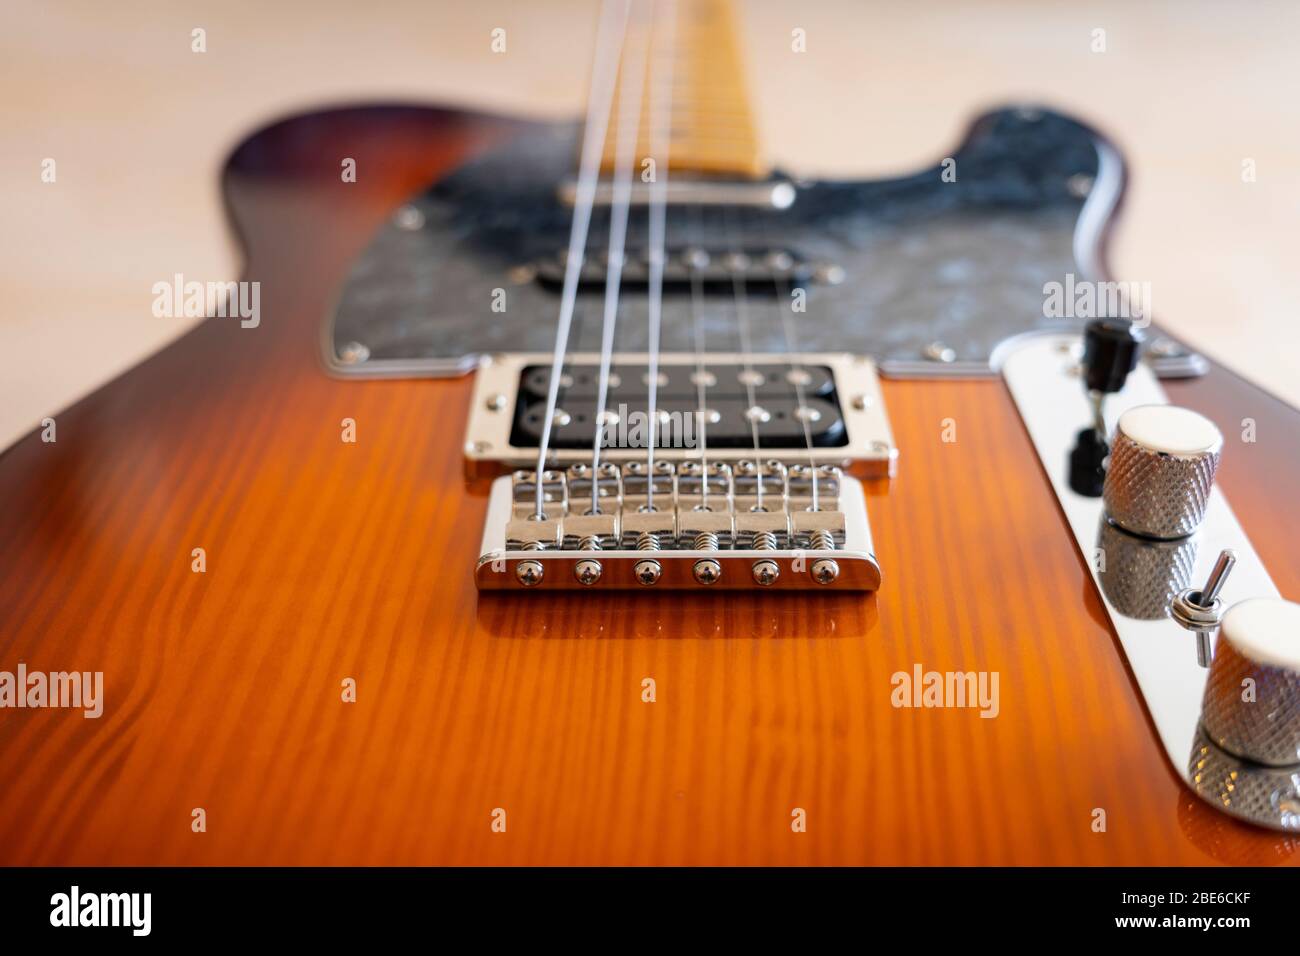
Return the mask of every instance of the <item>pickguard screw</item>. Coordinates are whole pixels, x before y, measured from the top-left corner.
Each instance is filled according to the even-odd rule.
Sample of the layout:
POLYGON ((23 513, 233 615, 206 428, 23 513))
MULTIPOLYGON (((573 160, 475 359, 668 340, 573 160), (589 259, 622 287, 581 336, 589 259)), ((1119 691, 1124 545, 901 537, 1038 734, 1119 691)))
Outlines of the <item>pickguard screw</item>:
POLYGON ((813 563, 810 570, 813 578, 819 585, 828 585, 832 583, 838 578, 840 569, 837 562, 832 559, 819 559, 813 563))
POLYGON ((407 204, 399 208, 394 217, 395 222, 398 228, 408 231, 416 231, 422 228, 426 222, 423 214, 417 207, 407 204))
POLYGON ((525 587, 534 587, 542 582, 544 575, 544 569, 541 562, 534 560, 525 560, 518 563, 515 573, 517 580, 525 587))
POLYGON ((503 410, 506 404, 506 396, 498 393, 490 396, 486 402, 486 407, 492 411, 498 411, 503 410))
POLYGON ((582 560, 575 565, 574 570, 576 579, 585 586, 592 586, 600 579, 602 571, 600 563, 594 560, 582 560))
POLYGON ((358 342, 350 342, 343 345, 339 352, 339 358, 342 363, 351 365, 362 363, 368 359, 371 351, 364 345, 358 342))
POLYGON ((923 355, 927 360, 945 363, 950 363, 954 361, 956 357, 955 350, 939 341, 935 341, 926 346, 923 350, 923 355))
POLYGON ((814 277, 817 282, 832 285, 837 285, 843 282, 845 277, 845 271, 840 265, 824 263, 817 265, 814 271, 814 277))

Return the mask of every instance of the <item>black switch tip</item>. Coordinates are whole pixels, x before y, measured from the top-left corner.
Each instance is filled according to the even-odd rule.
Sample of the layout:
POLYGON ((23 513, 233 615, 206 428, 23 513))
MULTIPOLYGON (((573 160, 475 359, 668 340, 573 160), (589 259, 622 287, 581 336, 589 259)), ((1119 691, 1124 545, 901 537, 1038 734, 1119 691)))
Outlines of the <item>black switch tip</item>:
POLYGON ((1123 386, 1128 375, 1136 366, 1144 339, 1144 334, 1127 319, 1103 318, 1089 321, 1085 327, 1083 362, 1086 386, 1089 390, 1104 393, 1118 392, 1123 386))
POLYGON ((1109 451, 1107 443, 1092 427, 1079 432, 1069 457, 1069 485, 1076 493, 1089 497, 1101 497, 1105 478, 1104 464, 1109 451))

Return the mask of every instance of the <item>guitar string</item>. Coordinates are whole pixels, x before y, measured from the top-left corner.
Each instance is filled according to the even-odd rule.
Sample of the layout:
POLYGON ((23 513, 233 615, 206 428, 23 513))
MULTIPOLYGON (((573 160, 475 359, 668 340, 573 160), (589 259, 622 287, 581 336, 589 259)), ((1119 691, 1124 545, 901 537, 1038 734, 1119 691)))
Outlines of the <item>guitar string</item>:
POLYGON ((702 316, 703 306, 703 283, 702 268, 707 259, 704 247, 703 207, 698 204, 692 207, 694 243, 688 253, 689 261, 691 300, 691 319, 693 332, 697 402, 696 414, 702 473, 704 478, 701 488, 701 508, 707 512, 709 487, 708 474, 707 412, 706 397, 708 378, 704 359, 706 339, 702 316))
POLYGON ((616 74, 625 41, 631 0, 603 0, 600 13, 576 190, 548 389, 547 403, 539 446, 535 478, 536 496, 534 517, 539 520, 545 517, 543 479, 557 404, 564 358, 567 353, 569 336, 599 175, 599 170, 613 98, 616 74))
MULTIPOLYGON (((806 447, 811 478, 811 511, 819 511, 819 488, 810 417, 812 410, 807 402, 803 384, 811 378, 803 365, 802 357, 797 344, 798 338, 794 320, 794 310, 790 284, 782 273, 778 262, 770 262, 769 266, 772 270, 775 290, 774 303, 780 317, 789 361, 789 378, 796 395, 796 414, 801 422, 806 447)), ((770 256, 788 255, 773 242, 769 228, 767 244, 770 256)))
POLYGON ((755 385, 756 375, 752 365, 752 337, 749 323, 748 298, 744 269, 748 263, 745 253, 738 243, 731 243, 731 239, 741 234, 741 230, 736 229, 730 210, 723 209, 724 233, 728 239, 727 245, 733 247, 726 260, 732 271, 732 294, 742 352, 743 372, 748 404, 745 414, 749 420, 755 457, 756 501, 754 510, 763 511, 764 478, 759 436, 758 405, 755 385))
POLYGON ((658 437, 658 388, 663 276, 665 264, 667 193, 670 161, 673 66, 676 11, 675 0, 662 0, 663 15, 662 30, 655 30, 659 45, 652 63, 656 77, 649 92, 650 134, 649 148, 654 164, 654 176, 649 187, 648 233, 648 310, 647 314, 649 358, 647 371, 648 387, 649 440, 647 448, 647 509, 654 512, 654 458, 658 437), (659 68, 665 60, 668 67, 659 68))
POLYGON ((592 456, 592 513, 600 513, 596 484, 606 424, 606 407, 624 261, 631 192, 631 182, 639 129, 646 60, 649 43, 648 0, 636 0, 637 32, 621 67, 614 175, 613 180, 602 327, 602 335, 592 456))

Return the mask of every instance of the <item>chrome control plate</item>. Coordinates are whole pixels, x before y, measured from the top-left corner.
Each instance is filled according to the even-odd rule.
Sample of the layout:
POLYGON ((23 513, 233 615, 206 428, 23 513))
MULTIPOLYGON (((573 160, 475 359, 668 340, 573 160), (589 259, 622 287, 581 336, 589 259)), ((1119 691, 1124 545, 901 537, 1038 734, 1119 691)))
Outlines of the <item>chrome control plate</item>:
MULTIPOLYGON (((1264 768, 1246 764, 1216 749, 1199 730, 1207 671, 1197 660, 1196 636, 1169 617, 1170 603, 1179 590, 1204 582, 1222 549, 1233 549, 1238 560, 1220 595, 1224 608, 1251 597, 1278 596, 1278 591, 1220 489, 1212 488, 1202 526, 1191 536, 1173 541, 1148 541, 1118 531, 1105 520, 1102 499, 1077 493, 1069 484, 1069 456, 1077 434, 1092 422, 1092 410, 1080 379, 1081 338, 1074 335, 1051 334, 1024 338, 1005 354, 1001 370, 1079 548, 1091 572, 1170 762, 1196 794, 1225 813, 1278 830, 1300 830, 1300 768, 1264 768)), ((1123 411, 1139 405, 1169 402, 1148 366, 1139 364, 1121 391, 1108 398, 1104 411, 1109 434, 1123 411)), ((1224 448, 1224 463, 1231 468, 1232 448, 1224 448)))

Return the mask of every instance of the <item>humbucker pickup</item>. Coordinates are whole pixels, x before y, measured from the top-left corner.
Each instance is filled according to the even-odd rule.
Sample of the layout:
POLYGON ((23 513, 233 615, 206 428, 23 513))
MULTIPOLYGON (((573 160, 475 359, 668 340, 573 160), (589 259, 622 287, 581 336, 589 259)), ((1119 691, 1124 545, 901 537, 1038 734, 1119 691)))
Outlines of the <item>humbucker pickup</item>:
MULTIPOLYGON (((735 467, 741 460, 775 458, 791 463, 834 466, 864 477, 892 476, 898 457, 873 364, 869 358, 839 354, 809 354, 789 356, 712 353, 702 356, 677 352, 659 356, 655 436, 657 460, 676 465, 701 458, 735 467)), ((510 468, 536 467, 546 411, 551 372, 549 355, 513 353, 489 356, 477 370, 465 444, 467 472, 474 477, 510 468)), ((647 355, 623 353, 614 356, 605 406, 601 459, 617 464, 645 459, 650 437, 647 355)), ((596 433, 599 356, 580 352, 565 361, 548 447, 547 466, 559 469, 590 460, 596 433)))

